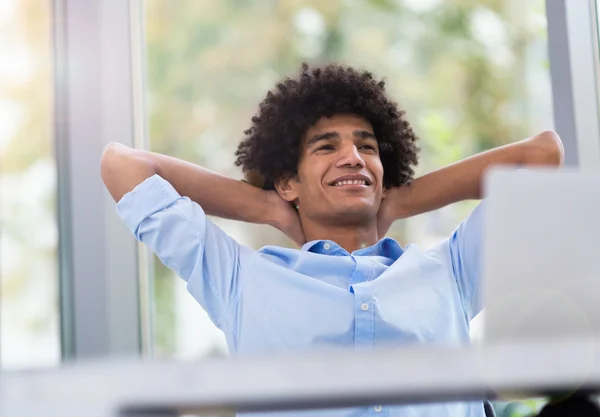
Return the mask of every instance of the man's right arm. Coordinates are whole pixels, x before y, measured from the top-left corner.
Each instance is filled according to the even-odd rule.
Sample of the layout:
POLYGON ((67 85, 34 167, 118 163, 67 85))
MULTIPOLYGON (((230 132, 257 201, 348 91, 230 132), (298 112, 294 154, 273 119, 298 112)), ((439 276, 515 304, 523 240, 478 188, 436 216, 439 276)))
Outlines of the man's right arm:
POLYGON ((385 234, 393 221, 435 210, 460 201, 472 199, 481 199, 483 195, 483 180, 488 169, 493 166, 500 165, 525 166, 561 166, 564 160, 564 151, 561 140, 554 131, 545 131, 539 134, 526 139, 483 152, 427 174, 414 180, 412 184, 389 189, 380 211, 380 219, 379 230, 381 235, 385 234))
POLYGON ((194 164, 168 156, 143 150, 133 149, 118 143, 111 143, 104 150, 101 161, 101 172, 102 178, 113 199, 117 202, 127 193, 156 173, 171 184, 180 195, 188 197, 201 206, 206 214, 253 223, 268 224, 282 229, 280 208, 282 204, 276 200, 278 196, 271 192, 260 189, 246 183, 226 177, 194 164))

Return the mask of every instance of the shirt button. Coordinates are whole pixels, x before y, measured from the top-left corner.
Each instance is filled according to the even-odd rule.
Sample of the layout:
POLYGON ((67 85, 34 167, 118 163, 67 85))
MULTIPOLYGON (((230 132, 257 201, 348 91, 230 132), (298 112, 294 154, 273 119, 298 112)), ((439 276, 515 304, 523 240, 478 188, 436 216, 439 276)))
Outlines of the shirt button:
POLYGON ((367 303, 363 303, 361 306, 361 308, 363 311, 367 311, 369 309, 369 305, 367 303))
POLYGON ((325 250, 329 250, 331 248, 331 244, 327 242, 323 244, 323 246, 325 250))
POLYGON ((374 407, 374 411, 379 413, 380 412, 382 411, 383 407, 379 405, 378 405, 374 407))

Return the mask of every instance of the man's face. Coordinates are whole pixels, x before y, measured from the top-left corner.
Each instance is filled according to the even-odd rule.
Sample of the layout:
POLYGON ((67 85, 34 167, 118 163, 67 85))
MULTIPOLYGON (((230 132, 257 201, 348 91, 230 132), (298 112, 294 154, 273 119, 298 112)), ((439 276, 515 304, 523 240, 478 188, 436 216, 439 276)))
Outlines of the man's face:
POLYGON ((280 189, 283 197, 289 201, 297 201, 301 214, 317 222, 324 221, 330 224, 363 225, 376 219, 381 201, 384 196, 383 181, 383 167, 380 159, 378 143, 370 123, 362 117, 344 114, 318 120, 305 134, 298 169, 298 178, 289 180, 280 189))

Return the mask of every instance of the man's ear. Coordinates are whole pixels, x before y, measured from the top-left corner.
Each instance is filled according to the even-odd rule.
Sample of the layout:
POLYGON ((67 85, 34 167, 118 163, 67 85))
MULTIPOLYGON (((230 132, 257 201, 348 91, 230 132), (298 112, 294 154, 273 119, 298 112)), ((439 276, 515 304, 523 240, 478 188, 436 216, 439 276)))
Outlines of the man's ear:
POLYGON ((275 187, 280 196, 286 201, 290 202, 294 202, 298 199, 298 195, 297 184, 298 183, 297 179, 291 177, 289 178, 285 178, 280 180, 275 183, 275 187))
POLYGON ((384 187, 382 189, 382 200, 386 198, 388 193, 388 189, 384 187))

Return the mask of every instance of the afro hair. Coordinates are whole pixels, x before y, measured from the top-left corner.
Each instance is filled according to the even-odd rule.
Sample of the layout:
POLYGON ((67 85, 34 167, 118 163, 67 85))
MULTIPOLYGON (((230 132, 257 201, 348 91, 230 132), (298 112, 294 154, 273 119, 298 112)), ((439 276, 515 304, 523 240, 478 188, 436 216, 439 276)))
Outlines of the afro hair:
POLYGON ((242 167, 247 182, 266 190, 272 190, 279 180, 296 177, 303 144, 302 140, 307 130, 323 117, 331 117, 337 114, 353 114, 363 117, 371 123, 380 148, 380 156, 384 172, 384 188, 390 188, 410 183, 414 175, 413 167, 418 163, 417 138, 396 102, 386 96, 384 81, 376 81, 371 73, 333 64, 322 67, 311 68, 304 62, 297 78, 286 78, 277 84, 275 89, 269 91, 259 107, 258 114, 252 118, 250 128, 244 131, 246 136, 237 147, 235 165, 242 167))

